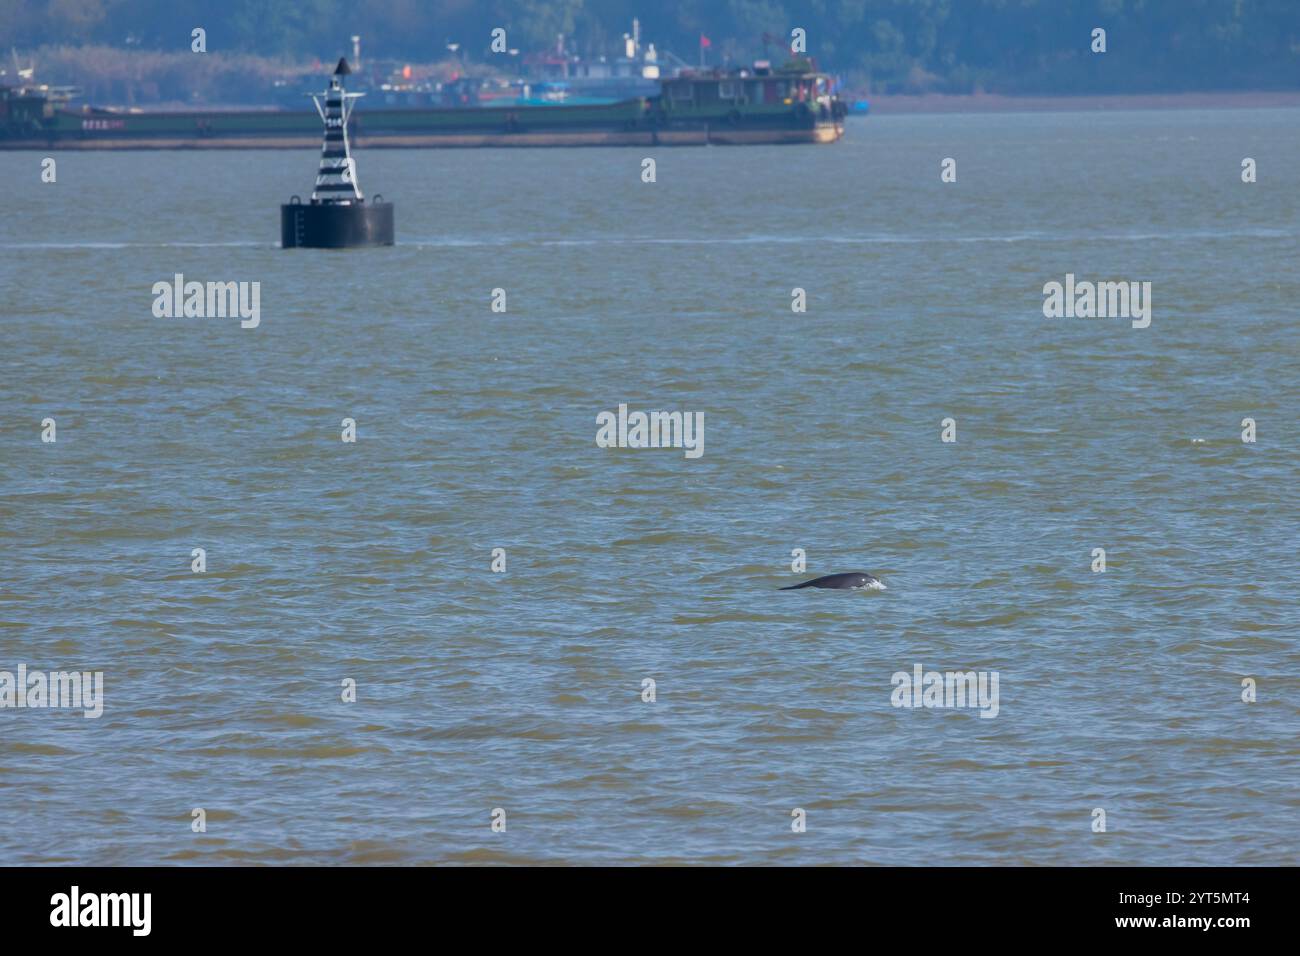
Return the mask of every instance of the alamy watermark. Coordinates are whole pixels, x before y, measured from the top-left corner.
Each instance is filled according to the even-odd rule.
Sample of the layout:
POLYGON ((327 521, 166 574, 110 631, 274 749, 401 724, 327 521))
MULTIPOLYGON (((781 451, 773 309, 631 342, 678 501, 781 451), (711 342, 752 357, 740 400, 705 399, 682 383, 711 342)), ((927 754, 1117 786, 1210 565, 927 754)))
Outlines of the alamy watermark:
POLYGON ((1087 318, 1098 317, 1130 318, 1134 329, 1145 329, 1151 325, 1151 281, 1107 282, 1076 281, 1075 275, 1071 272, 1065 276, 1065 282, 1050 281, 1043 286, 1044 302, 1042 308, 1043 315, 1048 318, 1073 317, 1087 318))
POLYGON ((603 410, 595 417, 599 427, 595 443, 602 448, 684 448, 684 457, 691 459, 700 457, 704 451, 704 413, 700 412, 628 411, 627 404, 619 404, 617 413, 603 410))
POLYGON ((999 711, 999 673, 995 671, 964 671, 949 672, 925 671, 922 664, 916 663, 911 674, 904 671, 895 672, 890 680, 895 689, 891 692, 891 705, 897 708, 979 708, 981 718, 995 718, 999 711))
POLYGON ((260 281, 201 282, 185 280, 183 274, 176 273, 172 282, 164 280, 154 283, 152 293, 155 297, 152 310, 156 318, 205 317, 241 317, 240 327, 247 329, 256 328, 260 323, 260 281))
POLYGON ((19 664, 16 672, 0 671, 0 708, 30 709, 53 708, 82 709, 86 719, 99 718, 103 712, 103 672, 56 671, 48 673, 38 670, 29 671, 26 664, 19 664))
POLYGON ((135 937, 149 936, 151 929, 151 893, 104 893, 82 892, 79 886, 73 885, 68 893, 56 893, 51 898, 50 925, 54 927, 129 927, 135 937))

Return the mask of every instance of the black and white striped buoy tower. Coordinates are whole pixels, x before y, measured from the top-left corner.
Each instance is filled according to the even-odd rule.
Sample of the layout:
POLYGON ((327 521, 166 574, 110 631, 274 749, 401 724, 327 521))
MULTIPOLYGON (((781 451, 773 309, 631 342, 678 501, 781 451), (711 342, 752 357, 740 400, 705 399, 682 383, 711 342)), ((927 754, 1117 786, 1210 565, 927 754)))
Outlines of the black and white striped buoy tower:
POLYGON ((342 77, 352 73, 345 59, 341 57, 323 97, 313 93, 313 100, 325 127, 319 170, 309 205, 295 197, 281 207, 282 247, 337 248, 394 244, 394 217, 392 204, 375 200, 367 204, 358 181, 356 163, 350 152, 348 126, 355 100, 365 94, 345 92, 342 77))

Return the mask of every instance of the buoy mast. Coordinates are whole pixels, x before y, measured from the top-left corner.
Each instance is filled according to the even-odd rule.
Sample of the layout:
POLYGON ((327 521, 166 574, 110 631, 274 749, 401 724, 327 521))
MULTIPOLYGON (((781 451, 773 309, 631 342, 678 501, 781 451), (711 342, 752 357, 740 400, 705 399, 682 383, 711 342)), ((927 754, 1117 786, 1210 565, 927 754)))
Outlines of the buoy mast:
POLYGON ((315 203, 334 203, 345 204, 364 201, 357 177, 355 160, 351 156, 347 128, 356 100, 365 94, 345 92, 342 77, 352 73, 344 57, 340 59, 324 94, 310 94, 325 127, 320 166, 311 201, 315 203))

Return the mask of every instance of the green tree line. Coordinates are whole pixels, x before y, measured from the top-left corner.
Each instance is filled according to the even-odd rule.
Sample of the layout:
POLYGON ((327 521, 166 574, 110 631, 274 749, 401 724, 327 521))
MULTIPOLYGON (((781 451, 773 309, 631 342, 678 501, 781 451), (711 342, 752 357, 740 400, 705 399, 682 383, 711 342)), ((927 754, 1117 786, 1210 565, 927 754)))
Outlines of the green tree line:
POLYGON ((191 29, 203 27, 210 52, 293 59, 331 58, 347 52, 351 34, 363 36, 363 54, 428 63, 446 57, 449 43, 468 61, 491 62, 491 29, 505 27, 511 46, 528 53, 555 46, 561 34, 569 51, 588 56, 617 52, 634 16, 641 17, 642 38, 695 64, 701 33, 709 36, 708 61, 714 65, 747 63, 767 53, 777 59, 793 28, 806 30, 808 50, 822 68, 847 75, 875 92, 912 91, 1034 93, 1089 93, 1300 88, 1300 0, 713 0, 222 0, 0 0, 0 48, 24 51, 46 46, 97 45, 168 53, 188 51, 191 29), (1090 52, 1092 29, 1107 30, 1107 53, 1090 52))

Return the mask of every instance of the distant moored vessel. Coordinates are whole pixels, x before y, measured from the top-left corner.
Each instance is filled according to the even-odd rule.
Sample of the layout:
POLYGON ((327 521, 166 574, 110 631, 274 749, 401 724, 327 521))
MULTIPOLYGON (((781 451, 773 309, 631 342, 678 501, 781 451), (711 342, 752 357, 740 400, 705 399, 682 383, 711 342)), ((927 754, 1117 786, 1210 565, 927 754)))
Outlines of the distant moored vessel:
MULTIPOLYGON (((360 147, 622 146, 832 143, 843 137, 847 105, 835 92, 833 78, 816 70, 810 60, 799 57, 778 68, 763 60, 739 70, 692 70, 654 81, 658 95, 635 95, 616 102, 409 107, 367 106, 348 118, 347 127, 352 142, 360 147)), ((70 89, 0 88, 0 149, 160 149, 301 148, 313 144, 318 128, 315 114, 300 110, 132 111, 67 107, 70 89)))

